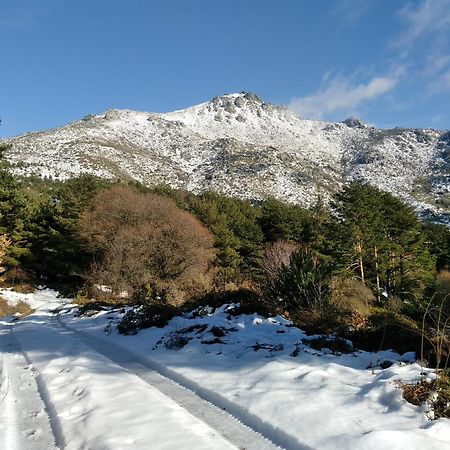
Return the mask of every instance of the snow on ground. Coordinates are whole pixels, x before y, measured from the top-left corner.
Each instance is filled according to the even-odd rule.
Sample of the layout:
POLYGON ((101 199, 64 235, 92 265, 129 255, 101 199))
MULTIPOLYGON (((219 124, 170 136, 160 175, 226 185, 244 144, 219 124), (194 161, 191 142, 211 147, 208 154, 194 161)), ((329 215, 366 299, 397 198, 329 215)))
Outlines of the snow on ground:
MULTIPOLYGON (((74 449, 179 449, 192 447, 197 449, 233 449, 237 448, 215 432, 212 428, 194 417, 179 405, 142 380, 98 353, 70 335, 66 335, 52 325, 52 309, 62 303, 52 291, 44 291, 34 294, 20 295, 21 299, 34 305, 40 304, 39 311, 16 323, 6 320, 0 321, 0 342, 4 365, 17 369, 14 358, 18 353, 7 354, 6 339, 12 332, 29 362, 27 366, 41 382, 34 388, 40 391, 41 405, 34 404, 20 411, 15 404, 16 398, 7 393, 1 407, 3 423, 14 422, 16 415, 23 417, 19 427, 0 427, 0 448, 11 450, 16 449, 46 449, 53 448, 48 443, 35 440, 43 433, 42 427, 37 427, 33 420, 34 415, 46 415, 52 426, 55 443, 59 448, 74 449), (42 407, 42 401, 46 402, 46 407, 42 407), (47 306, 42 305, 46 298, 47 306)), ((8 375, 2 386, 7 382, 13 391, 20 391, 23 381, 8 375)), ((2 291, 1 296, 9 297, 8 292, 2 291)))
MULTIPOLYGON (((119 362, 115 365, 113 352, 140 362, 149 372, 152 368, 197 392, 203 397, 228 411, 243 422, 262 432, 274 442, 290 449, 450 449, 450 420, 429 421, 425 407, 416 407, 403 400, 397 381, 413 381, 420 378, 421 367, 412 361, 412 354, 399 355, 389 351, 373 354, 364 352, 336 355, 325 349, 318 352, 305 343, 306 335, 281 317, 265 318, 255 315, 236 315, 231 306, 175 318, 164 328, 150 328, 132 336, 120 336, 114 328, 123 311, 103 311, 90 317, 77 318, 71 305, 65 304, 57 320, 43 307, 35 314, 17 324, 14 333, 44 380, 66 443, 93 448, 141 448, 152 433, 146 425, 150 423, 153 430, 161 431, 151 448, 187 448, 191 445, 208 448, 234 448, 222 438, 213 434, 212 429, 180 408, 176 401, 173 406, 160 392, 153 392, 119 362), (385 369, 368 369, 369 364, 376 366, 382 361, 392 361, 393 365, 385 369), (107 416, 107 424, 99 418, 107 416)), ((56 301, 54 292, 43 291, 19 297, 24 300, 39 301, 48 296, 49 303, 56 301)), ((432 370, 426 370, 430 379, 434 375, 432 370)))

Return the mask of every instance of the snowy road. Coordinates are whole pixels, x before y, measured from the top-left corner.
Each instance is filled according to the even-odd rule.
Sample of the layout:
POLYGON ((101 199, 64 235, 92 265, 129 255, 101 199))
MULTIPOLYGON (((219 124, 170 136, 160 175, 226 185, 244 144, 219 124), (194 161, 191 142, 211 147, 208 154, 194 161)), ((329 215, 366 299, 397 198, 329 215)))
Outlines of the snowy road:
MULTIPOLYGON (((70 449, 185 449, 191 447, 198 449, 273 449, 277 447, 250 428, 244 425, 223 410, 202 399, 192 392, 160 374, 164 368, 153 367, 150 362, 107 342, 75 332, 57 321, 51 312, 56 302, 43 300, 36 312, 20 322, 2 324, 0 347, 2 351, 5 370, 3 378, 0 436, 0 447, 9 450, 65 448, 70 449)), ((262 425, 254 418, 257 427, 262 425)))
POLYGON ((2 330, 0 337, 0 347, 4 356, 0 362, 2 371, 0 382, 2 395, 0 395, 0 437, 3 437, 2 448, 7 449, 24 449, 31 448, 54 449, 59 437, 59 423, 50 424, 49 415, 43 400, 46 394, 45 388, 35 368, 29 362, 20 347, 11 330, 2 330))

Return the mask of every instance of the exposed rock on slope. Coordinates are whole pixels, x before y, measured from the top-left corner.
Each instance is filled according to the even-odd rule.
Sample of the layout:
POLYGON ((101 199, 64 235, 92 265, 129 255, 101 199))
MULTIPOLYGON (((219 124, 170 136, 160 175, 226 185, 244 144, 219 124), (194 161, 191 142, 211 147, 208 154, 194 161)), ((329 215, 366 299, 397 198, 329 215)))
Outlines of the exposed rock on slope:
POLYGON ((360 179, 399 196, 423 214, 439 215, 442 221, 448 217, 450 198, 449 170, 450 164, 450 133, 427 129, 375 129, 351 117, 340 123, 304 120, 283 107, 263 102, 254 93, 227 94, 187 109, 165 114, 148 113, 123 110, 110 110, 103 114, 89 116, 60 128, 36 133, 30 133, 7 140, 11 147, 7 154, 15 173, 65 178, 84 173, 92 173, 103 177, 135 179, 149 185, 164 183, 196 192, 211 190, 244 198, 259 199, 271 195, 283 200, 309 205, 320 195, 326 198, 347 180, 360 179))

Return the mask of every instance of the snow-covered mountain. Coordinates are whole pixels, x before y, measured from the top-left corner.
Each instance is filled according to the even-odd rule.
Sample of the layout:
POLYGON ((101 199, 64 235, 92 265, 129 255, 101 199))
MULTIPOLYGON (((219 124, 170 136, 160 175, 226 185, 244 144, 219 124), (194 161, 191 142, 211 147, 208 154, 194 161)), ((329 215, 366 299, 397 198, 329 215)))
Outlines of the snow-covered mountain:
POLYGON ((449 218, 450 200, 450 133, 431 129, 379 129, 368 126, 357 119, 350 118, 341 123, 305 120, 283 107, 264 102, 251 92, 217 97, 206 103, 171 113, 152 113, 123 110, 110 110, 105 113, 89 116, 60 128, 27 134, 1 141, 12 145, 6 154, 15 173, 62 178, 88 173, 110 178, 134 179, 148 185, 163 183, 197 192, 209 190, 243 198, 259 199, 269 196, 306 205, 313 203, 319 195, 326 199, 347 180, 359 179, 399 196, 423 214, 438 215, 443 221, 449 218))

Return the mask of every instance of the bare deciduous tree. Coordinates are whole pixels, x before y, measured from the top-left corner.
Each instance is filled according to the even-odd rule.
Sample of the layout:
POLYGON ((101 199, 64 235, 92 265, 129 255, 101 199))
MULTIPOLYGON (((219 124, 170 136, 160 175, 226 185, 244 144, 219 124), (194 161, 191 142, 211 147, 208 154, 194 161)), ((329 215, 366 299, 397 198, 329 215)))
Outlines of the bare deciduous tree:
POLYGON ((264 250, 261 261, 261 265, 266 277, 273 280, 277 276, 279 271, 282 266, 289 266, 291 255, 300 249, 300 245, 294 242, 282 240, 279 240, 268 245, 264 250))
POLYGON ((129 296, 143 295, 149 297, 164 293, 170 302, 179 304, 191 296, 197 295, 209 289, 212 284, 212 275, 210 264, 214 255, 212 234, 191 214, 178 208, 172 200, 153 194, 142 194, 129 187, 117 187, 110 190, 99 193, 82 216, 80 222, 80 229, 88 247, 94 253, 95 259, 90 276, 93 283, 109 285, 115 292, 126 291, 129 296))

